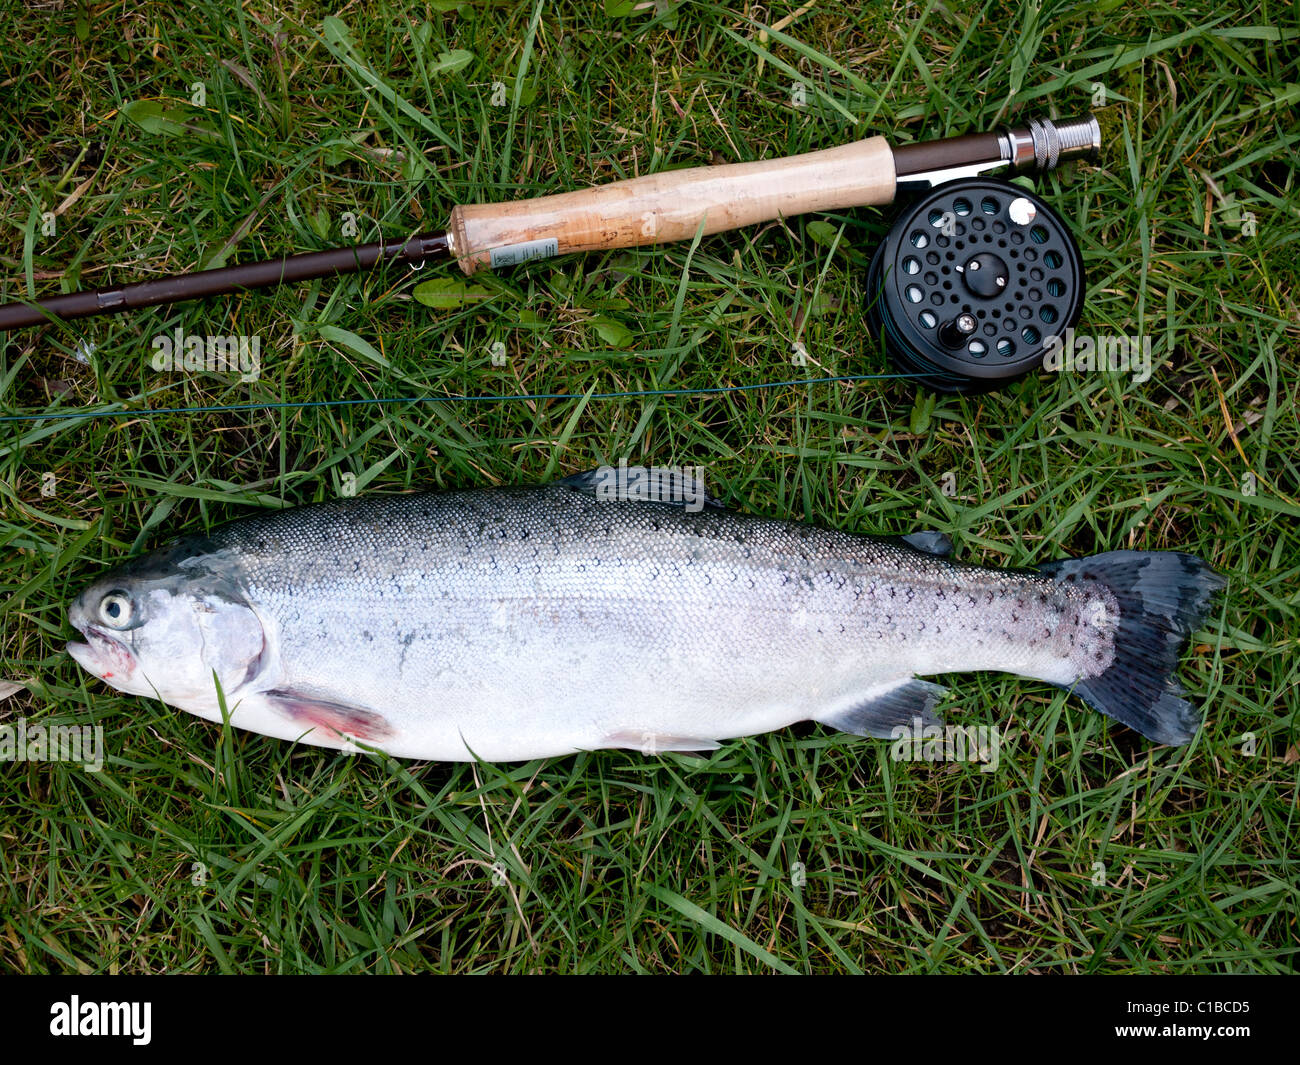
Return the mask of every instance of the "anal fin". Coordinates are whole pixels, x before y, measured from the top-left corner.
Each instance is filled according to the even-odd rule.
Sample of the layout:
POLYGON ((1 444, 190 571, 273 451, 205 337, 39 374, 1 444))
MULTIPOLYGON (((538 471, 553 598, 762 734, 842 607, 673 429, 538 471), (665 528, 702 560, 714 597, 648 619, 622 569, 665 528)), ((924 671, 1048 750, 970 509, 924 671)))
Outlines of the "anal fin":
POLYGON ((913 678, 908 678, 870 691, 850 706, 815 718, 822 723, 851 734, 881 738, 891 738, 891 730, 901 726, 912 727, 918 718, 922 727, 941 725, 943 720, 932 709, 947 693, 948 689, 933 683, 913 678))

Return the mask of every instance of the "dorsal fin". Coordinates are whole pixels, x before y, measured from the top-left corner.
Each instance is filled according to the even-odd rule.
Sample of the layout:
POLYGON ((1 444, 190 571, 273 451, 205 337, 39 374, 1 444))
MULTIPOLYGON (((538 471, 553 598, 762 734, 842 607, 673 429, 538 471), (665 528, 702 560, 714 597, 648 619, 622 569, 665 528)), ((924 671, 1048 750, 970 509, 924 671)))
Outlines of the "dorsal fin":
POLYGON ((705 506, 722 509, 725 505, 706 491, 702 467, 686 467, 632 466, 623 461, 617 466, 603 466, 564 478, 557 483, 602 499, 649 501, 684 505, 697 510, 705 506))

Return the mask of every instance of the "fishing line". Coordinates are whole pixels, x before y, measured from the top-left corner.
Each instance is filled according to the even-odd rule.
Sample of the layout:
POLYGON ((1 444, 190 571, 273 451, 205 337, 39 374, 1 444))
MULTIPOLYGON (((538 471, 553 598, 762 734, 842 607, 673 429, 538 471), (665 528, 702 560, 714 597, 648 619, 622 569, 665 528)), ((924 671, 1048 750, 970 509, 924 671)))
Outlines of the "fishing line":
POLYGON ((457 394, 441 396, 387 397, 254 403, 210 406, 100 410, 79 409, 0 416, 0 423, 121 417, 149 417, 167 414, 193 414, 413 404, 448 403, 479 403, 598 399, 625 399, 728 394, 791 387, 808 387, 837 383, 859 383, 868 381, 917 378, 917 373, 847 375, 695 388, 634 390, 593 393, 481 394, 457 394))

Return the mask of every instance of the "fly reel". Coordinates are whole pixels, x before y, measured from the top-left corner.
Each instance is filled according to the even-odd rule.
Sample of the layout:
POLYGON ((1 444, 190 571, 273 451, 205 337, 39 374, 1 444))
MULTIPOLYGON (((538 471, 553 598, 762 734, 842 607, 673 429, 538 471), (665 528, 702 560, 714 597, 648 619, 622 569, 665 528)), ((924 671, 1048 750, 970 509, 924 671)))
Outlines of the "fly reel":
POLYGON ((928 192, 900 216, 873 258, 867 282, 873 299, 868 319, 898 368, 938 391, 967 393, 989 391, 1040 366, 1053 338, 1078 322, 1085 288, 1080 251, 1064 222, 1038 196, 1008 182, 979 178, 950 181, 928 192))

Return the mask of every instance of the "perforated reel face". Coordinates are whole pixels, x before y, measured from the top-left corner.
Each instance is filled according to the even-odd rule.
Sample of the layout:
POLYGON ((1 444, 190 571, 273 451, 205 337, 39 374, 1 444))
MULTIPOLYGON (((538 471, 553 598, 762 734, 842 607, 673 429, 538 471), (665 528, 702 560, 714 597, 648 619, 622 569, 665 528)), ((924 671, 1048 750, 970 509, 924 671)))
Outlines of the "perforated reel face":
POLYGON ((1037 196, 1009 183, 986 179, 952 181, 935 189, 904 211, 874 256, 868 283, 874 302, 870 315, 900 370, 922 376, 923 383, 942 391, 981 391, 1026 374, 1041 364, 1053 338, 1078 321, 1084 290, 1081 257, 1066 224, 1037 196))

